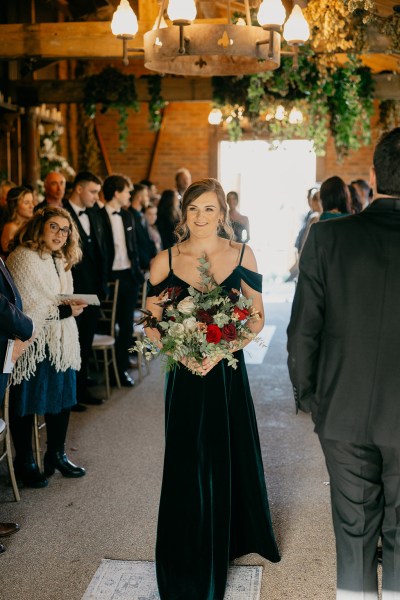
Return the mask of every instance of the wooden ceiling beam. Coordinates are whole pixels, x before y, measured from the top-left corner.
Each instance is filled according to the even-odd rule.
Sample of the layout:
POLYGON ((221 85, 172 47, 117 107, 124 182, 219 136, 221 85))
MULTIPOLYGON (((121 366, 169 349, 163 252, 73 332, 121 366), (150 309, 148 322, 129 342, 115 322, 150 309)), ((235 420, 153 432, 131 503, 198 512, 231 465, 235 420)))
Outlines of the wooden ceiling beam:
MULTIPOLYGON (((29 24, 16 24, 0 25, 0 60, 13 60, 30 58, 59 60, 66 59, 96 59, 118 58, 122 56, 122 42, 111 33, 110 21, 94 21, 92 22, 73 22, 29 24)), ((143 48, 143 34, 154 26, 154 21, 140 21, 138 33, 128 46, 143 48)), ((224 23, 224 19, 206 19, 197 21, 201 23, 224 23)))

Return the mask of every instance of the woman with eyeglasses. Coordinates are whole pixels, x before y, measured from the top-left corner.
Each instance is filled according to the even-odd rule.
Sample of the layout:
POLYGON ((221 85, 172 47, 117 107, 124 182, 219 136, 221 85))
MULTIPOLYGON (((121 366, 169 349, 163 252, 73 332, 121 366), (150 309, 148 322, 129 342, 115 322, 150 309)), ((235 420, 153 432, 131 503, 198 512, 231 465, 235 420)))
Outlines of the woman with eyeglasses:
POLYGON ((75 478, 85 475, 85 470, 71 462, 65 454, 65 443, 71 407, 76 403, 76 392, 75 375, 80 366, 80 351, 75 317, 82 313, 86 305, 80 302, 61 300, 61 294, 71 294, 73 290, 71 267, 81 259, 78 233, 69 213, 62 208, 46 207, 36 212, 34 216, 19 232, 11 244, 7 265, 21 294, 24 310, 34 321, 35 339, 17 361, 11 375, 10 426, 15 449, 15 473, 26 487, 42 488, 48 485, 48 479, 57 469, 65 477, 75 478), (44 415, 47 435, 47 450, 44 457, 44 473, 40 472, 32 451, 32 431, 34 414, 44 415))

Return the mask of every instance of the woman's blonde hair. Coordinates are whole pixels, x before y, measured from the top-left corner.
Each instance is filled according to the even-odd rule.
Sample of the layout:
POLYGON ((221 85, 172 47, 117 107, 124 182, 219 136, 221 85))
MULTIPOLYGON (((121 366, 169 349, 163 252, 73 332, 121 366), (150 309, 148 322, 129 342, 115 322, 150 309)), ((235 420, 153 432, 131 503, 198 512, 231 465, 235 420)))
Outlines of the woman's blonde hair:
POLYGON ((213 192, 216 194, 222 215, 221 223, 218 229, 218 234, 230 240, 233 240, 233 231, 229 219, 228 207, 224 191, 220 183, 215 178, 206 178, 192 183, 185 192, 182 199, 181 214, 181 219, 175 230, 178 243, 179 243, 189 238, 190 234, 187 224, 187 212, 189 205, 206 192, 213 192))
POLYGON ((66 271, 82 260, 82 252, 79 243, 79 234, 74 222, 69 212, 62 208, 52 207, 46 207, 37 211, 32 218, 18 232, 9 247, 10 251, 14 250, 17 246, 23 246, 38 251, 40 255, 50 252, 42 240, 45 223, 56 217, 60 217, 68 220, 71 232, 61 249, 53 253, 53 256, 64 259, 66 263, 66 271))

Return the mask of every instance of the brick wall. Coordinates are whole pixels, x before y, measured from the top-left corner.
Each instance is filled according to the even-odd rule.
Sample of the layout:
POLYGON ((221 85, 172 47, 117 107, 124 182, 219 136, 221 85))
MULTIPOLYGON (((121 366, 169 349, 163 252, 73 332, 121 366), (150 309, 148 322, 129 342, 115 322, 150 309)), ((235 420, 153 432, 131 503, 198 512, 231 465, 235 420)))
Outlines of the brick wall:
MULTIPOLYGON (((139 113, 130 112, 128 120, 129 133, 127 150, 123 153, 118 152, 118 114, 111 110, 105 114, 97 114, 96 120, 99 132, 103 142, 112 172, 125 173, 135 182, 145 178, 153 179, 160 190, 173 187, 175 173, 178 168, 185 167, 189 169, 194 180, 207 176, 215 176, 217 163, 217 139, 227 139, 221 132, 216 133, 208 123, 207 119, 211 106, 210 102, 171 102, 166 106, 163 126, 158 136, 148 128, 148 120, 147 103, 141 104, 139 113)), ((365 147, 356 152, 351 152, 349 156, 341 161, 337 158, 332 138, 328 142, 326 156, 318 159, 317 180, 322 181, 328 177, 338 175, 348 182, 354 179, 363 178, 369 181, 369 171, 372 161, 373 146, 377 138, 376 117, 373 117, 373 140, 371 146, 365 147)))
POLYGON ((149 129, 147 104, 142 104, 138 113, 130 112, 128 120, 129 135, 128 140, 128 147, 124 153, 118 152, 118 130, 116 122, 119 114, 111 110, 105 114, 95 116, 98 128, 112 171, 126 174, 135 182, 145 178, 149 178, 154 181, 160 190, 174 187, 175 172, 182 167, 188 168, 194 180, 208 176, 209 152, 209 125, 207 119, 210 108, 209 102, 170 102, 165 109, 163 126, 158 135, 149 129))

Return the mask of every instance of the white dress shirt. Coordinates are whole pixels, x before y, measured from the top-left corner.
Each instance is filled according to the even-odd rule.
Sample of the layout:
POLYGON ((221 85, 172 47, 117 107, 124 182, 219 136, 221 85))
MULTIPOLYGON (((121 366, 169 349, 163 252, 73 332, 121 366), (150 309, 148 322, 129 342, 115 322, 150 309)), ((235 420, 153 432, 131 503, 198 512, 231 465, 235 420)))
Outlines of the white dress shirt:
POLYGON ((105 208, 108 214, 111 223, 114 246, 114 259, 112 267, 112 271, 121 270, 125 270, 131 268, 131 262, 129 259, 126 245, 126 241, 124 228, 122 218, 119 214, 114 214, 121 211, 115 211, 115 209, 107 204, 106 204, 105 208))
POLYGON ((90 223, 89 218, 86 212, 86 209, 83 209, 75 204, 70 200, 69 199, 69 203, 73 209, 77 216, 79 220, 81 225, 88 237, 90 237, 91 232, 90 227, 90 223))

